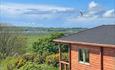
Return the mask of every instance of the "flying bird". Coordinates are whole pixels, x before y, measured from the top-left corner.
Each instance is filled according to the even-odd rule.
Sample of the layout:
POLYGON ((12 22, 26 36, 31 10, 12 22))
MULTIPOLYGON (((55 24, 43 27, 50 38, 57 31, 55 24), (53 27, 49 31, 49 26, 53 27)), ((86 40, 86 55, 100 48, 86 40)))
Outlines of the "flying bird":
POLYGON ((83 16, 83 12, 81 10, 80 12, 80 16, 83 16))

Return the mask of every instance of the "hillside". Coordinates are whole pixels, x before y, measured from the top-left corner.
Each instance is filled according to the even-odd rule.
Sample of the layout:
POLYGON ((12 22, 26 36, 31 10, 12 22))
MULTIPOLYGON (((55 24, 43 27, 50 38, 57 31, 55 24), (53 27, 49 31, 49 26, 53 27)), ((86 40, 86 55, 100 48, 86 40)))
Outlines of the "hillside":
MULTIPOLYGON (((3 26, 1 27, 5 30, 3 31, 9 31, 11 33, 17 33, 30 34, 37 34, 41 33, 39 34, 43 33, 47 34, 48 33, 57 32, 61 32, 69 34, 78 32, 79 31, 85 30, 87 28, 50 28, 36 27, 23 27, 9 26, 3 26)), ((0 34, 2 32, 0 29, 0 34)))

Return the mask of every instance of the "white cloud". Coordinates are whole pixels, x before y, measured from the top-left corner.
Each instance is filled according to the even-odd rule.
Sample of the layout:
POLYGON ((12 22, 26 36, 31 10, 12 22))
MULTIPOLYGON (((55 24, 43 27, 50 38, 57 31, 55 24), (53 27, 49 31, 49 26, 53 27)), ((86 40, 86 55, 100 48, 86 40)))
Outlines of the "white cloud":
POLYGON ((92 9, 98 7, 98 4, 95 2, 93 1, 89 4, 89 8, 92 9))
POLYGON ((8 9, 13 9, 17 10, 15 9, 20 10, 36 10, 36 9, 44 11, 49 10, 55 10, 53 9, 60 11, 73 10, 73 8, 69 8, 57 6, 45 5, 35 4, 37 5, 33 4, 21 4, 9 3, 5 3, 7 4, 2 4, 0 5, 2 10, 3 8, 8 9))
POLYGON ((102 13, 105 12, 105 9, 99 4, 94 1, 93 1, 89 3, 88 8, 88 12, 85 14, 88 16, 100 16, 98 17, 102 16, 102 13))
POLYGON ((68 23, 83 23, 90 22, 98 18, 94 16, 95 17, 89 17, 83 16, 81 17, 80 15, 79 17, 75 17, 67 18, 66 21, 68 23))
POLYGON ((63 7, 59 6, 47 5, 43 5, 37 4, 39 5, 35 4, 37 5, 33 4, 23 4, 9 3, 5 3, 7 4, 2 4, 1 3, 0 8, 2 15, 6 15, 12 17, 27 16, 31 16, 36 17, 41 19, 44 18, 48 18, 55 17, 55 15, 60 14, 64 15, 62 14, 69 14, 67 13, 71 14, 76 11, 75 10, 74 8, 63 7))
POLYGON ((102 6, 97 3, 93 1, 89 3, 88 7, 88 11, 84 13, 83 12, 83 16, 75 16, 66 18, 66 22, 71 23, 91 23, 95 21, 96 22, 101 21, 102 20, 104 24, 104 21, 109 21, 113 23, 115 22, 113 19, 115 19, 115 10, 114 9, 110 10, 107 10, 102 7, 102 6), (111 19, 112 17, 112 21, 110 21, 111 19), (108 17, 109 17, 109 18, 108 19, 108 17))
POLYGON ((113 9, 106 11, 103 15, 103 17, 111 17, 115 18, 115 10, 113 9))
POLYGON ((110 24, 115 24, 115 19, 113 18, 103 18, 99 17, 101 18, 97 17, 99 18, 95 17, 74 17, 72 18, 68 18, 65 22, 65 23, 72 24, 76 27, 76 26, 87 27, 92 27, 101 25, 110 24))

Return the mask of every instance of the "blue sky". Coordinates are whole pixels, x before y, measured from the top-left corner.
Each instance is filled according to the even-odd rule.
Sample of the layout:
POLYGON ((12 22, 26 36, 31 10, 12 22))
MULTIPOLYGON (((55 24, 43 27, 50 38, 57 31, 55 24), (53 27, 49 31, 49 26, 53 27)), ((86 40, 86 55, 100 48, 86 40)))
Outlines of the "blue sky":
POLYGON ((41 27, 71 27, 93 27, 101 25, 115 24, 115 10, 114 3, 115 5, 115 0, 0 0, 0 22, 18 26, 24 26, 41 27), (83 16, 80 15, 80 12, 84 13, 83 14, 83 16))

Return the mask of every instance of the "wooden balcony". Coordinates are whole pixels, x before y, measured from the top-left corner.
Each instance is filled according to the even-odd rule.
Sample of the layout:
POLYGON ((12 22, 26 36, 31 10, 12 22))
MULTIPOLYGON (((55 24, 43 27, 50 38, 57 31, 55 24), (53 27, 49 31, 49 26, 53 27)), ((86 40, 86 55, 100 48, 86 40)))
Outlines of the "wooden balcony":
POLYGON ((58 62, 60 63, 60 70, 69 70, 69 62, 62 61, 58 62))
POLYGON ((71 47, 68 45, 67 49, 68 47, 68 60, 65 60, 61 57, 63 57, 61 48, 59 46, 59 70, 71 70, 71 64, 70 66, 71 62, 70 59, 71 61, 70 55, 71 57, 71 51, 70 53, 71 47))

